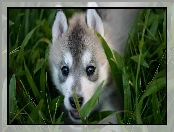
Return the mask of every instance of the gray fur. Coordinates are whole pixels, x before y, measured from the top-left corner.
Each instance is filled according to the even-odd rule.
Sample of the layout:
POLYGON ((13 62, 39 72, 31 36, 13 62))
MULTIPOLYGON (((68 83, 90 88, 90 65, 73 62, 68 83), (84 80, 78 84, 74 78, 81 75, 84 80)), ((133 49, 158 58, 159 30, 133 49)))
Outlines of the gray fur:
POLYGON ((128 36, 128 32, 129 32, 134 21, 136 17, 139 10, 140 9, 97 9, 97 11, 101 17, 103 21, 105 34, 105 38, 111 48, 115 50, 122 56, 124 55, 124 51, 126 43, 128 36))

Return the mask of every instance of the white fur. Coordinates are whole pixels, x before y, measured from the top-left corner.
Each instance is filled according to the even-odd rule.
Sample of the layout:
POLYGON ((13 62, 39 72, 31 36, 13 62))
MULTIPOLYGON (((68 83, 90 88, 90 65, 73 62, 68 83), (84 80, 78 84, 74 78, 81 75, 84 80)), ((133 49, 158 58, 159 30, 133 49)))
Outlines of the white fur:
POLYGON ((73 76, 69 75, 67 79, 64 83, 60 84, 58 80, 58 75, 59 73, 57 69, 53 64, 52 67, 52 71, 53 81, 56 86, 56 89, 57 87, 64 96, 65 96, 64 101, 65 106, 67 110, 72 110, 72 108, 69 102, 69 97, 72 96, 73 93, 71 88, 72 88, 73 83, 74 79, 73 76))
POLYGON ((82 78, 81 76, 81 84, 82 90, 82 94, 84 98, 84 104, 91 98, 94 92, 97 87, 97 83, 96 82, 92 82, 87 79, 87 78, 83 76, 82 78))
POLYGON ((100 17, 97 13, 95 9, 88 9, 87 12, 87 23, 88 27, 93 29, 100 33, 103 37, 104 35, 104 30, 102 21, 100 17))
MULTIPOLYGON (((106 73, 108 73, 107 66, 108 68, 108 64, 107 62, 102 66, 100 67, 99 76, 100 76, 98 80, 94 82, 89 81, 86 77, 82 76, 80 82, 81 80, 82 94, 84 98, 84 104, 92 97, 96 89, 100 84, 101 82, 107 79, 108 74, 106 73)), ((107 94, 106 95, 107 97, 107 94)))
POLYGON ((87 63, 88 65, 91 60, 92 56, 89 51, 85 51, 82 57, 82 63, 85 68, 87 65, 87 63))
POLYGON ((53 36, 52 40, 54 44, 55 42, 55 41, 67 31, 68 27, 67 20, 65 15, 62 11, 58 11, 56 15, 56 16, 52 29, 52 38, 53 36))
POLYGON ((69 96, 70 98, 73 94, 72 89, 73 82, 74 80, 73 76, 69 75, 66 81, 62 84, 61 84, 60 88, 61 87, 64 97, 65 95, 64 102, 65 106, 67 110, 72 110, 72 108, 69 101, 69 96))
POLYGON ((73 63, 73 59, 72 55, 68 52, 66 52, 64 56, 64 60, 66 64, 67 64, 69 68, 71 68, 73 63))
MULTIPOLYGON (((100 75, 103 79, 104 78, 105 81, 107 79, 108 75, 108 68, 109 70, 108 66, 109 67, 107 59, 106 61, 100 68, 100 75)), ((100 81, 104 81, 102 80, 100 80, 100 81)))
POLYGON ((58 79, 58 75, 59 73, 57 69, 54 65, 53 63, 51 69, 52 71, 52 75, 54 84, 55 84, 57 89, 59 89, 62 93, 62 88, 61 90, 58 79))

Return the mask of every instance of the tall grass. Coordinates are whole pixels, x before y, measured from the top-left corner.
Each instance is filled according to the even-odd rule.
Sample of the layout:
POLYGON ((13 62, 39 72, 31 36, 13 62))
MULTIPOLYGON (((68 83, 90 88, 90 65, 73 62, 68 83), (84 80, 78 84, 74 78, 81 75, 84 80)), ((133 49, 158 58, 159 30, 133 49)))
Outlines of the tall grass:
MULTIPOLYGON (((166 115, 166 38, 166 10, 162 9, 145 9, 140 12, 135 21, 129 34, 125 51, 123 59, 116 51, 112 51, 102 37, 98 34, 102 42, 116 83, 124 99, 123 117, 121 117, 115 112, 110 111, 102 112, 92 118, 87 119, 85 118, 92 109, 97 100, 98 95, 102 85, 99 86, 98 90, 93 97, 84 108, 80 109, 82 119, 84 123, 91 123, 89 124, 98 123, 103 118, 111 114, 115 113, 120 124, 167 124, 166 115)), ((63 102, 64 96, 58 96, 52 97, 51 95, 48 74, 48 64, 47 60, 48 56, 49 45, 51 41, 51 26, 53 22, 56 10, 52 9, 10 9, 9 10, 9 30, 8 34, 9 42, 9 68, 8 72, 9 92, 9 111, 8 124, 64 124, 63 114, 57 110, 63 102)), ((71 17, 75 10, 65 10, 66 16, 71 17)))

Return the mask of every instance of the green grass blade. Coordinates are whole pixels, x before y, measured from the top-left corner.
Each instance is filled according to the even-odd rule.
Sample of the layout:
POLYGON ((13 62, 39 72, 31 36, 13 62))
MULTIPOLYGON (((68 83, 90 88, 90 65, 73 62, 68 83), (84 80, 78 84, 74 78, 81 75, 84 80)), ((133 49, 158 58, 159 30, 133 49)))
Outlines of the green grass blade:
POLYGON ((151 54, 151 58, 155 55, 164 50, 165 48, 166 50, 166 44, 162 44, 151 54))
POLYGON ((85 121, 82 115, 79 102, 78 99, 78 97, 75 91, 73 91, 73 97, 75 102, 76 108, 83 123, 85 123, 85 121))
POLYGON ((19 69, 22 64, 24 60, 24 55, 25 55, 24 51, 24 47, 28 44, 28 42, 31 38, 32 35, 36 29, 36 28, 40 27, 38 26, 36 27, 27 34, 22 43, 21 46, 19 53, 17 57, 17 62, 19 66, 19 69))
POLYGON ((16 115, 12 118, 14 119, 10 120, 10 125, 20 114, 30 103, 30 102, 23 107, 23 108, 18 111, 18 113, 16 113, 16 115))
POLYGON ((15 73, 15 74, 17 77, 22 76, 26 74, 26 72, 22 70, 20 70, 15 73))
POLYGON ((90 120, 89 118, 90 122, 98 121, 96 122, 98 122, 111 115, 117 112, 113 111, 101 111, 103 112, 99 112, 91 116, 90 120))
MULTIPOLYGON (((123 75, 122 76, 123 80, 122 78, 123 82, 124 96, 124 110, 132 111, 132 104, 131 106, 132 102, 131 97, 132 97, 131 90, 130 86, 128 82, 129 82, 129 77, 127 73, 126 74, 126 70, 124 66, 123 69, 123 75)), ((128 120, 129 116, 129 113, 124 113, 124 119, 127 120, 128 120)))
POLYGON ((141 110, 144 98, 154 93, 155 93, 166 86, 166 77, 164 77, 162 78, 156 79, 151 82, 147 87, 146 90, 143 95, 142 95, 140 100, 139 103, 140 108, 139 109, 141 110))
POLYGON ((15 24, 14 22, 9 20, 9 26, 11 26, 15 24))
POLYGON ((23 41, 21 46, 25 47, 28 43, 28 42, 31 38, 34 32, 40 25, 37 26, 28 33, 23 41))
POLYGON ((49 46, 48 46, 45 52, 45 58, 43 59, 44 58, 38 59, 38 60, 36 64, 36 67, 34 71, 33 70, 34 74, 43 67, 44 63, 46 63, 46 62, 48 58, 49 46))
POLYGON ((120 115, 118 114, 120 113, 116 113, 116 117, 118 122, 118 124, 124 124, 120 115))
POLYGON ((163 33, 164 41, 163 41, 166 46, 166 44, 167 40, 166 42, 167 31, 166 26, 167 28, 166 23, 166 11, 164 11, 164 15, 163 28, 163 33))
POLYGON ((63 115, 63 111, 55 123, 56 124, 63 124, 62 120, 61 122, 63 115))
POLYGON ((45 99, 45 94, 46 96, 45 90, 46 92, 45 88, 46 90, 46 76, 45 65, 41 68, 40 79, 40 91, 43 98, 45 99))
POLYGON ((46 61, 47 61, 49 53, 50 47, 48 45, 47 48, 45 52, 45 59, 44 57, 46 63, 46 61))
POLYGON ((50 109, 50 111, 53 111, 57 108, 55 107, 60 107, 58 106, 62 105, 64 98, 64 96, 62 95, 60 96, 59 96, 55 98, 49 103, 50 109), (56 105, 56 103, 57 103, 57 104, 56 105))
MULTIPOLYGON (((141 57, 140 64, 145 67, 148 68, 149 68, 148 64, 147 63, 144 59, 144 56, 142 54, 141 57)), ((138 63, 139 63, 139 59, 140 55, 135 55, 137 56, 132 56, 131 59, 138 63)))
POLYGON ((49 39, 44 37, 42 38, 41 38, 36 42, 31 51, 31 53, 33 53, 39 45, 40 43, 44 43, 49 44, 51 43, 49 39))
POLYGON ((160 16, 156 15, 155 18, 153 16, 153 24, 151 25, 150 32, 152 36, 155 36, 157 32, 158 28, 158 17, 160 16))
POLYGON ((83 118, 88 116, 93 109, 93 108, 97 101, 100 94, 100 92, 102 88, 104 81, 98 86, 98 87, 95 92, 94 94, 86 104, 82 107, 81 112, 83 118))
POLYGON ((24 23, 25 21, 25 26, 24 30, 25 28, 24 33, 27 34, 28 33, 30 25, 29 24, 29 16, 30 18, 29 14, 30 16, 29 12, 30 14, 30 9, 26 9, 25 12, 26 18, 25 16, 24 23))
POLYGON ((97 32, 96 33, 98 37, 102 43, 102 45, 103 47, 108 61, 112 72, 112 75, 116 84, 118 89, 123 96, 123 92, 122 88, 123 87, 122 80, 122 75, 117 66, 116 64, 115 66, 115 62, 113 62, 114 57, 112 52, 111 50, 102 36, 97 32))
POLYGON ((125 67, 125 65, 123 59, 119 54, 117 51, 113 50, 113 57, 114 57, 113 61, 114 61, 116 65, 114 66, 117 66, 120 72, 123 73, 123 67, 125 67))
POLYGON ((26 65, 24 61, 24 66, 26 73, 26 75, 28 82, 29 83, 33 93, 37 101, 39 101, 41 98, 42 100, 42 98, 34 82, 29 70, 26 65))
POLYGON ((43 58, 39 59, 37 61, 35 70, 33 71, 34 73, 35 74, 38 70, 42 68, 42 67, 45 62, 43 58))
POLYGON ((166 69, 163 69, 163 70, 159 72, 159 73, 155 75, 154 79, 161 78, 166 76, 166 69))
POLYGON ((159 102, 157 96, 157 94, 152 94, 152 101, 151 99, 152 104, 152 108, 154 119, 155 120, 154 124, 161 124, 162 122, 161 117, 161 113, 160 115, 161 111, 160 113, 159 102))
POLYGON ((43 98, 42 100, 40 100, 39 104, 34 108, 29 116, 28 120, 25 122, 28 124, 33 123, 33 124, 37 122, 38 121, 38 117, 40 114, 40 112, 42 108, 44 102, 43 98), (31 120, 32 118, 32 122, 31 120))
POLYGON ((136 101, 136 110, 135 108, 136 113, 134 114, 136 114, 136 118, 137 124, 143 124, 141 115, 140 111, 141 111, 140 107, 138 103, 138 101, 136 101))
POLYGON ((49 103, 50 109, 50 110, 53 114, 54 111, 53 120, 54 123, 55 121, 56 116, 55 118, 56 115, 57 109, 60 105, 62 105, 64 98, 64 96, 62 95, 60 96, 59 96, 54 99, 49 103))
POLYGON ((129 33, 129 38, 127 40, 124 52, 124 59, 128 58, 133 55, 133 52, 130 53, 132 54, 128 53, 133 50, 137 51, 135 49, 135 43, 134 42, 137 38, 137 32, 138 26, 137 26, 141 19, 141 18, 144 14, 145 10, 144 11, 143 9, 139 11, 135 20, 136 21, 134 21, 129 33), (133 44, 131 44, 132 41, 133 44))
POLYGON ((10 114, 11 115, 15 114, 18 107, 17 108, 16 94, 16 79, 14 74, 13 73, 11 80, 10 79, 9 90, 9 108, 10 112, 9 110, 10 114))
MULTIPOLYGON (((19 35, 21 27, 19 27, 18 32, 16 39, 15 44, 11 49, 10 51, 12 51, 16 49, 19 43, 19 35)), ((11 39, 10 37, 10 39, 9 42, 11 39)), ((11 36, 11 35, 10 34, 10 36, 11 36)), ((18 46, 18 48, 19 48, 19 47, 18 46)))

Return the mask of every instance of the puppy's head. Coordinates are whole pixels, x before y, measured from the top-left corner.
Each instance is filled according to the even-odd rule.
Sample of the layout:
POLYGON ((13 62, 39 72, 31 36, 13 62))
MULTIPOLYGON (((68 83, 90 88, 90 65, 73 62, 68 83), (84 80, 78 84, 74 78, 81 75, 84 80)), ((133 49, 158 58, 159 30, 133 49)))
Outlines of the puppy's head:
POLYGON ((86 14, 81 13, 75 14, 68 22, 65 15, 62 11, 58 11, 56 15, 54 23, 52 29, 52 44, 50 48, 49 59, 50 64, 52 73, 53 81, 55 84, 57 89, 59 89, 61 93, 65 96, 64 101, 65 108, 69 111, 70 118, 76 123, 81 123, 80 118, 75 105, 73 97, 73 91, 75 91, 78 97, 79 103, 81 107, 91 98, 94 93, 96 89, 102 81, 107 79, 108 73, 108 63, 101 43, 94 31, 95 30, 99 32, 102 36, 104 35, 103 24, 101 19, 97 13, 94 9, 88 9, 86 14))

